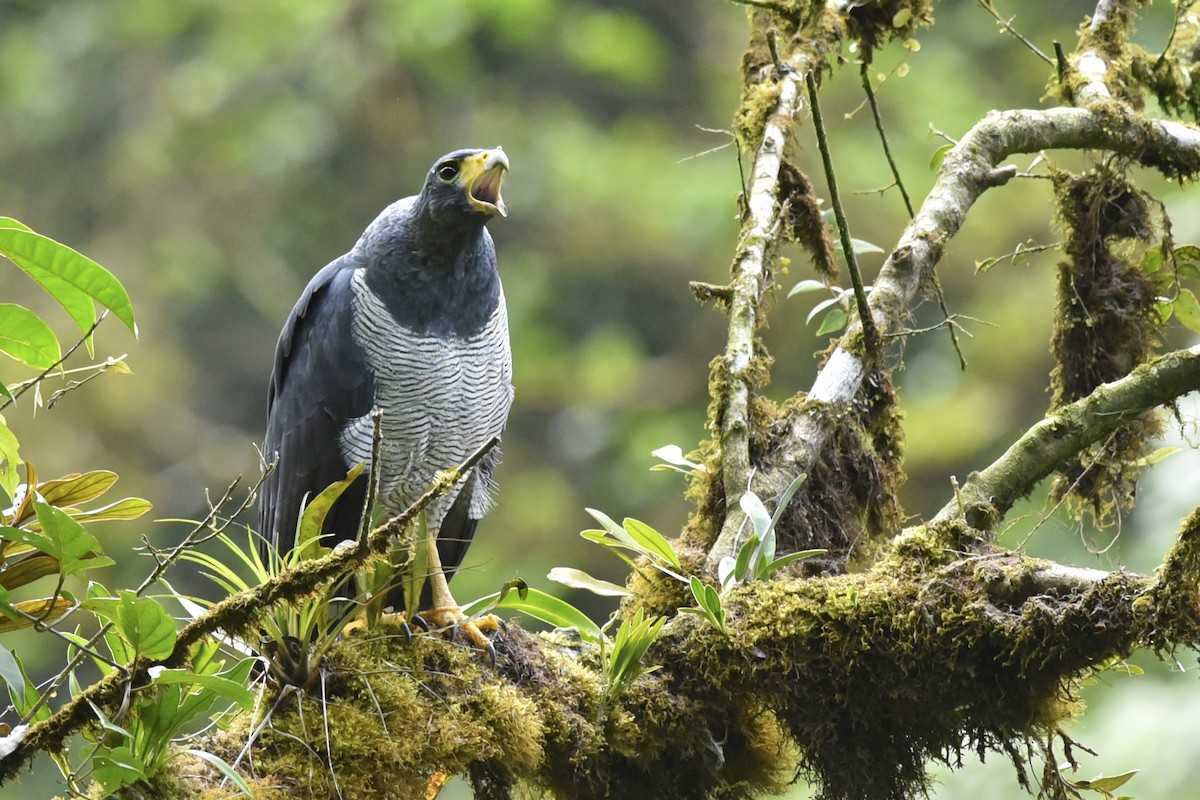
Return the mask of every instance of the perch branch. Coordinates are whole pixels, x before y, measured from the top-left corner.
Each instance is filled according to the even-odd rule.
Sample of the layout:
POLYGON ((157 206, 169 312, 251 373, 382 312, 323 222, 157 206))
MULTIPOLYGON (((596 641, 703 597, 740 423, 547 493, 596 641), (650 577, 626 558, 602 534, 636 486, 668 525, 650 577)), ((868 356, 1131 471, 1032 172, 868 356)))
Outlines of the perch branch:
POLYGON ((251 627, 259 615, 277 603, 295 601, 324 590, 331 581, 365 565, 376 555, 387 551, 389 542, 401 531, 433 500, 453 487, 499 440, 494 438, 457 467, 441 473, 428 490, 409 507, 377 527, 353 547, 337 550, 321 558, 301 564, 252 589, 229 596, 195 619, 178 632, 173 651, 165 660, 154 661, 141 657, 86 688, 48 718, 29 727, 21 741, 0 759, 0 785, 10 779, 40 751, 52 752, 63 749, 69 736, 95 719, 90 703, 103 708, 120 699, 129 676, 142 676, 150 666, 177 667, 186 664, 192 644, 218 631, 239 632, 251 627))

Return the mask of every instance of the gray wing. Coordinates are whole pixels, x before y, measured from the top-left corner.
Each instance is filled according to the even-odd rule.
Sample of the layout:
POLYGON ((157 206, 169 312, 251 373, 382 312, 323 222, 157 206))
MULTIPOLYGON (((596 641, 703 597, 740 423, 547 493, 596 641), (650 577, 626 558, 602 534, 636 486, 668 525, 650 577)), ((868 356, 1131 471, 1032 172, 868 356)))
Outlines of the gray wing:
MULTIPOLYGON (((346 422, 369 413, 374 403, 375 389, 373 375, 362 348, 355 342, 352 333, 353 308, 351 278, 360 264, 349 254, 329 264, 313 278, 291 312, 279 339, 268 395, 268 419, 264 445, 264 458, 278 461, 260 489, 260 534, 282 553, 294 546, 298 514, 303 503, 332 483, 344 478, 349 468, 339 441, 346 422)), ((335 504, 326 519, 324 531, 338 541, 355 537, 361 522, 367 483, 365 476, 358 479, 335 504)))

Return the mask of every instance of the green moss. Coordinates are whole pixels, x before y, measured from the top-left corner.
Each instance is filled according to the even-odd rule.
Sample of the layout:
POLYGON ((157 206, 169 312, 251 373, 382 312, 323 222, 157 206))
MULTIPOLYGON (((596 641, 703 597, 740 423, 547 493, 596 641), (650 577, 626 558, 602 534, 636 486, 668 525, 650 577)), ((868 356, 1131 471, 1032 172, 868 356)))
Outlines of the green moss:
MULTIPOLYGON (((1150 357, 1159 343, 1154 280, 1131 260, 1132 244, 1149 239, 1154 229, 1146 197, 1112 168, 1101 167, 1082 175, 1055 175, 1059 223, 1068 236, 1064 249, 1069 259, 1059 265, 1058 310, 1052 344, 1056 365, 1051 375, 1052 410, 1092 393, 1101 384, 1123 377, 1150 357)), ((1139 459, 1145 452, 1149 439, 1162 431, 1159 415, 1151 413, 1125 423, 1107 439, 1089 448, 1062 471, 1054 486, 1055 497, 1066 498, 1077 515, 1088 511, 1098 525, 1110 524, 1133 505, 1139 459)))

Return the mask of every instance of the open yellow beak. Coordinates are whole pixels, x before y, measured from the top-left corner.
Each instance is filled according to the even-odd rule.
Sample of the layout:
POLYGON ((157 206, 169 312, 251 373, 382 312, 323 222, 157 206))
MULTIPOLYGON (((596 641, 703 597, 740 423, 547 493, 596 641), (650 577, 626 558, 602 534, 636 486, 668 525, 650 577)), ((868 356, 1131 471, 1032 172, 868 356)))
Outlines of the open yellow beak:
POLYGON ((501 195, 501 188, 504 176, 509 168, 509 160, 501 147, 495 149, 484 151, 464 159, 461 166, 462 179, 467 191, 469 202, 474 210, 491 215, 507 216, 507 211, 501 195))

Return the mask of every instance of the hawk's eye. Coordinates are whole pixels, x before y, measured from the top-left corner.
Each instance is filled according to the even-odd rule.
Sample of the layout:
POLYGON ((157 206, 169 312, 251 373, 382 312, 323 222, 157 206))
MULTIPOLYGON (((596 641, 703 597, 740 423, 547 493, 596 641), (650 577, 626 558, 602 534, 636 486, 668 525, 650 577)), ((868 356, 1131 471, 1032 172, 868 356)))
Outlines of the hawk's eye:
POLYGON ((438 167, 436 171, 439 178, 445 182, 451 182, 458 176, 459 170, 457 164, 450 162, 438 167))

